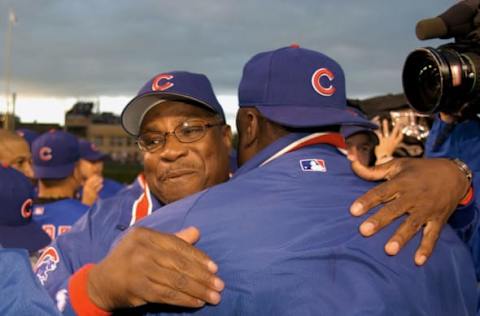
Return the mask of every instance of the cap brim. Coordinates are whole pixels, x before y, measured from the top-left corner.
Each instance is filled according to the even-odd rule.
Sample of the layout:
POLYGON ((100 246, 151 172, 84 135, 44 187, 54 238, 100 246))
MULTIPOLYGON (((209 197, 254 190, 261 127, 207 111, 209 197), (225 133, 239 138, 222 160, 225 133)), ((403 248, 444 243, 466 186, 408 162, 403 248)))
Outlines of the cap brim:
POLYGON ((4 226, 0 225, 0 244, 5 248, 23 248, 29 251, 36 251, 41 249, 48 245, 51 242, 50 238, 36 222, 32 221, 25 225, 15 226, 4 226))
POLYGON ((33 165, 34 173, 35 174, 35 178, 40 179, 60 179, 65 178, 69 176, 73 173, 75 166, 76 162, 68 164, 57 166, 51 166, 47 167, 43 166, 33 165))
POLYGON ((365 127, 373 129, 378 129, 377 125, 349 111, 325 107, 317 108, 297 106, 255 106, 262 114, 265 117, 276 123, 289 127, 298 128, 309 128, 336 125, 353 125, 365 127))
POLYGON ((98 161, 106 159, 108 156, 109 155, 99 152, 93 152, 91 153, 90 153, 80 157, 82 159, 84 159, 90 161, 98 161))
POLYGON ((162 100, 179 101, 188 101, 197 103, 216 113, 214 108, 202 101, 190 96, 163 92, 156 92, 154 93, 146 94, 136 97, 129 102, 122 112, 121 117, 121 124, 125 131, 131 135, 138 136, 139 134, 141 124, 146 113, 162 100))
POLYGON ((378 144, 379 140, 377 135, 372 129, 364 127, 351 125, 344 126, 346 125, 342 126, 340 132, 344 138, 347 138, 354 135, 358 133, 368 133, 373 136, 376 144, 378 144))

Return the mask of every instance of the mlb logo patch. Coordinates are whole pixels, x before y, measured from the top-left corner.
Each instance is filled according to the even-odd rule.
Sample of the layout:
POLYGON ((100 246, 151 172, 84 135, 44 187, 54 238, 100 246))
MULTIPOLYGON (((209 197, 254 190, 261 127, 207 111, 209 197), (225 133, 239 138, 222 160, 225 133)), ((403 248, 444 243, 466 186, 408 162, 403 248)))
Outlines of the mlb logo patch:
POLYGON ((300 160, 300 164, 302 171, 307 172, 325 172, 327 171, 325 161, 321 159, 302 159, 304 160, 300 160))

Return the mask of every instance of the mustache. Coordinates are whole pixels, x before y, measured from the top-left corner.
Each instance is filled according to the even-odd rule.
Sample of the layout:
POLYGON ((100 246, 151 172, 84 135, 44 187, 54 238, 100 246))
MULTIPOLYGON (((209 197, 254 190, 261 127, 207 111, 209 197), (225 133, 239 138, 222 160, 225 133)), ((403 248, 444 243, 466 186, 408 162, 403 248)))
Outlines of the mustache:
POLYGON ((198 169, 198 167, 191 164, 187 164, 183 165, 182 163, 182 165, 167 167, 169 168, 163 168, 157 171, 157 178, 162 181, 167 179, 170 178, 180 177, 180 176, 196 172, 198 169))

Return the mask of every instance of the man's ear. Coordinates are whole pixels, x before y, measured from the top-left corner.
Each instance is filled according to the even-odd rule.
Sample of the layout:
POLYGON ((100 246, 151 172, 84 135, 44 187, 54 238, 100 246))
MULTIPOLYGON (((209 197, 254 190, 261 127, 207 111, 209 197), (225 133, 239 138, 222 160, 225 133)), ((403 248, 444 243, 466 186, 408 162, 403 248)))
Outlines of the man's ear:
POLYGON ((239 110, 239 121, 237 125, 239 125, 237 128, 242 130, 242 142, 244 147, 251 147, 259 141, 260 133, 260 115, 258 111, 254 108, 243 108, 239 110))
POLYGON ((231 128, 229 125, 225 125, 222 129, 222 137, 224 144, 227 148, 227 151, 230 152, 232 148, 232 142, 233 138, 231 128))

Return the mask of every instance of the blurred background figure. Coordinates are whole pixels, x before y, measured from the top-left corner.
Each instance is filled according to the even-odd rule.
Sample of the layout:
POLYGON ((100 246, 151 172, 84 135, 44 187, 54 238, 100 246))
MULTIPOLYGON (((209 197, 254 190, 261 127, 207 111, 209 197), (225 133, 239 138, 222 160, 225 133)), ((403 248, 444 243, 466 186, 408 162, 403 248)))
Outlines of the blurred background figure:
POLYGON ((341 126, 341 133, 344 137, 346 142, 348 155, 348 159, 352 161, 360 161, 363 165, 370 166, 374 165, 376 161, 375 153, 375 149, 379 142, 377 135, 374 130, 363 127, 355 126, 341 126))
POLYGON ((424 153, 425 142, 429 134, 430 129, 433 123, 433 115, 425 114, 420 113, 410 107, 404 94, 388 94, 361 100, 349 100, 349 105, 359 110, 366 115, 369 119, 377 124, 380 128, 377 132, 380 143, 376 150, 378 159, 384 156, 388 159, 388 155, 395 157, 422 157, 424 153))
POLYGON ((34 202, 34 208, 33 212, 34 220, 42 225, 42 227, 49 235, 53 239, 60 235, 69 231, 71 227, 87 210, 88 206, 83 204, 74 197, 76 191, 80 188, 82 181, 79 164, 80 154, 80 150, 77 138, 71 134, 63 131, 52 130, 38 137, 34 142, 32 148, 34 174, 38 181, 38 197, 34 202))
POLYGON ((32 221, 32 206, 34 194, 31 182, 21 173, 14 169, 0 164, 0 245, 5 248, 21 248, 26 249, 29 253, 32 265, 38 257, 38 252, 50 242, 49 237, 36 222, 32 221))
POLYGON ((31 149, 33 141, 40 135, 38 132, 25 128, 20 128, 22 129, 17 129, 16 132, 19 136, 23 137, 28 143, 31 149))
POLYGON ((79 140, 80 150, 80 171, 83 182, 83 186, 78 193, 77 191, 76 197, 84 204, 91 206, 99 199, 104 199, 115 195, 119 191, 125 187, 125 185, 111 179, 105 178, 103 175, 104 160, 108 158, 108 155, 103 153, 91 142, 82 139, 79 140))
POLYGON ((114 180, 103 177, 104 161, 109 156, 101 152, 98 149, 94 144, 85 140, 79 140, 80 152, 80 157, 79 164, 83 185, 82 189, 77 193, 77 197, 81 200, 83 204, 91 206, 98 198, 102 199, 110 197, 114 195, 123 188, 126 186, 114 180))
POLYGON ((34 176, 32 166, 32 157, 29 145, 25 139, 11 131, 0 129, 0 163, 10 166, 15 169, 23 173, 26 177, 31 178, 34 176))

